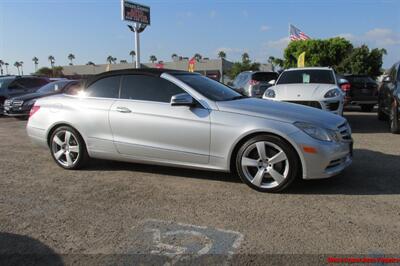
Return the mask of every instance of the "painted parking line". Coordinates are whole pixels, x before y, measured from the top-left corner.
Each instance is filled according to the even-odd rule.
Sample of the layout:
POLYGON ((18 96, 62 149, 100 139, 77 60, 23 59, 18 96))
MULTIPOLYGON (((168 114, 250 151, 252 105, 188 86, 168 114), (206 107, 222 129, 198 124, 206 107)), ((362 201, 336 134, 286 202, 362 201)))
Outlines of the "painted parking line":
POLYGON ((152 219, 144 221, 142 224, 134 228, 133 239, 134 245, 129 252, 131 254, 147 254, 151 256, 157 257, 158 261, 163 260, 162 264, 169 265, 179 264, 186 261, 199 261, 207 259, 208 262, 221 263, 227 262, 239 247, 243 239, 243 235, 239 232, 209 227, 158 220, 152 219))

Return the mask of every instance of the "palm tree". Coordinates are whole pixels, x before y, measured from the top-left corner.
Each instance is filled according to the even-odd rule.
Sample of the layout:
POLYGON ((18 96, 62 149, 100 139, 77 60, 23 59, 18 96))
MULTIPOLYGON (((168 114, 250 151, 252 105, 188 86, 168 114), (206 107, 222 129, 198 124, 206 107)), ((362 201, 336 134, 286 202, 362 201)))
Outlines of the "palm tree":
POLYGON ((8 69, 9 63, 5 62, 7 63, 4 64, 6 68, 6 73, 8 76, 9 72, 8 69))
POLYGON ((172 60, 175 61, 178 57, 179 56, 175 53, 174 52, 171 56, 172 60))
POLYGON ((135 60, 134 60, 136 55, 135 51, 132 50, 132 52, 131 50, 129 54, 132 58, 132 62, 133 64, 135 60))
POLYGON ((14 65, 17 69, 18 71, 18 75, 20 75, 20 61, 19 63, 18 61, 14 63, 14 65))
POLYGON ((36 73, 38 69, 38 65, 39 59, 37 57, 33 57, 35 58, 32 58, 33 63, 34 62, 35 67, 35 71, 36 73))
POLYGON ((155 55, 151 55, 150 57, 150 61, 153 63, 157 61, 157 57, 155 55))
POLYGON ((21 69, 21 74, 24 75, 23 70, 23 63, 25 62, 21 61, 19 62, 21 69))
POLYGON ((106 60, 108 63, 108 64, 112 64, 113 60, 114 62, 114 56, 113 58, 110 54, 110 56, 108 56, 106 60))
POLYGON ((54 67, 55 61, 55 57, 51 55, 48 57, 49 62, 50 62, 52 70, 54 67))
POLYGON ((70 53, 67 58, 68 58, 69 61, 70 59, 70 65, 73 65, 73 61, 75 58, 75 56, 71 53, 70 53))
POLYGON ((123 64, 127 64, 128 63, 127 60, 120 60, 120 63, 123 64))
POLYGON ((242 54, 242 62, 245 63, 249 63, 250 61, 250 59, 249 54, 245 52, 245 53, 242 54))
POLYGON ((225 52, 221 50, 221 51, 218 52, 218 57, 221 59, 225 59, 226 57, 226 53, 225 52))
POLYGON ((91 61, 90 61, 86 63, 86 65, 90 65, 95 66, 95 63, 91 61))
POLYGON ((4 61, 2 60, 0 60, 0 75, 3 75, 3 69, 4 61))
POLYGON ((117 61, 117 58, 115 56, 112 61, 115 65, 117 61))
POLYGON ((202 56, 198 53, 197 52, 194 56, 194 58, 198 61, 200 61, 202 58, 202 56))

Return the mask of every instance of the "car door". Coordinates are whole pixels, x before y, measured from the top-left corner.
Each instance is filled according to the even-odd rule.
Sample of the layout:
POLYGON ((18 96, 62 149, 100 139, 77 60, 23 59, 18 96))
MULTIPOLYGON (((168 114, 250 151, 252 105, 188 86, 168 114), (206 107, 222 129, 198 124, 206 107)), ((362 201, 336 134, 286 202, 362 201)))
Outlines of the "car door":
POLYGON ((139 75, 125 75, 122 81, 120 98, 112 106, 110 112, 110 123, 116 148, 119 153, 145 160, 152 160, 172 162, 182 162, 198 164, 207 164, 209 160, 210 128, 210 118, 209 111, 200 105, 194 107, 180 106, 170 106, 170 100, 173 95, 186 92, 184 90, 171 82, 157 76, 139 75))
POLYGON ((87 86, 81 95, 78 94, 77 99, 73 101, 75 112, 80 114, 76 118, 76 124, 79 125, 79 129, 87 138, 88 149, 93 153, 94 152, 99 155, 116 154, 116 150, 113 141, 112 133, 109 122, 109 111, 115 100, 119 97, 119 93, 121 76, 117 75, 100 78, 87 86))
POLYGON ((386 96, 385 94, 386 104, 385 102, 386 112, 390 115, 392 103, 395 96, 396 89, 397 71, 397 65, 395 65, 392 69, 390 73, 390 81, 385 84, 386 86, 386 91, 385 89, 386 96))

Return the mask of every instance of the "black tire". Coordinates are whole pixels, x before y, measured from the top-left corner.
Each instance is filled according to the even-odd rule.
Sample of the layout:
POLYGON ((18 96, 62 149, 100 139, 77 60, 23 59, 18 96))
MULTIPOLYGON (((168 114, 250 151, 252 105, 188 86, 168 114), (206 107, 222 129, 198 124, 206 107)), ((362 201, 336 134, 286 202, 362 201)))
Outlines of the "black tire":
POLYGON ((371 112, 373 110, 374 106, 373 104, 365 104, 361 105, 361 108, 362 112, 371 112))
MULTIPOLYGON (((65 169, 72 170, 80 169, 88 162, 89 158, 87 151, 85 142, 77 130, 69 126, 60 126, 53 131, 50 137, 49 142, 50 153, 57 165, 65 169), (61 162, 60 163, 61 159, 57 159, 55 156, 55 143, 53 143, 55 136, 67 131, 73 135, 73 140, 70 140, 69 144, 77 144, 78 148, 77 150, 79 151, 75 157, 73 157, 73 163, 70 165, 66 165, 61 162)), ((59 144, 58 146, 62 147, 59 144)), ((61 155, 65 156, 66 159, 66 155, 61 155)), ((72 153, 72 155, 74 154, 76 153, 72 153)), ((67 161, 67 159, 64 160, 67 161)), ((68 149, 69 151, 69 146, 68 149)))
POLYGON ((398 108, 395 102, 393 102, 392 105, 391 109, 390 122, 390 129, 391 133, 396 134, 400 134, 400 124, 399 119, 398 108))
MULTIPOLYGON (((254 189, 261 192, 280 192, 287 188, 297 178, 300 173, 300 161, 296 152, 292 146, 284 140, 279 137, 272 135, 264 134, 253 137, 241 145, 236 156, 235 163, 235 169, 242 181, 249 186, 254 189), (280 148, 285 153, 289 166, 289 170, 286 178, 277 186, 272 188, 268 188, 256 186, 247 178, 242 168, 242 158, 246 149, 258 142, 267 142, 272 143, 280 148)), ((254 168, 257 170, 257 167, 254 168)))

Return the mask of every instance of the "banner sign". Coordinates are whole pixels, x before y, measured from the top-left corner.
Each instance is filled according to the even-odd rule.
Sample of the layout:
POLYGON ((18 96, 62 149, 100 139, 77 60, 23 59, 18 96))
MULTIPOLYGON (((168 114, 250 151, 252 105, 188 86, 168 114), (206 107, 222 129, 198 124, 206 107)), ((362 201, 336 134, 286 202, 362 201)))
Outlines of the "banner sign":
POLYGON ((195 68, 196 60, 193 56, 193 58, 189 60, 188 69, 189 72, 194 72, 195 68))
POLYGON ((121 1, 122 15, 122 20, 140 23, 146 25, 150 25, 150 7, 135 3, 124 0, 121 1))

